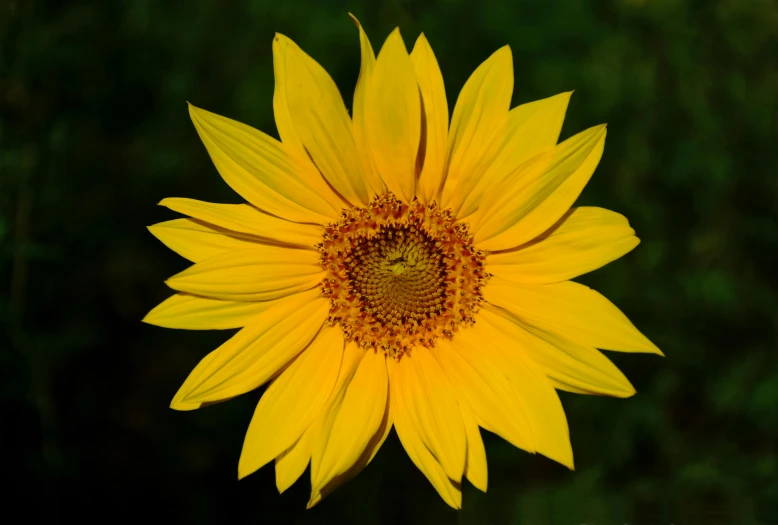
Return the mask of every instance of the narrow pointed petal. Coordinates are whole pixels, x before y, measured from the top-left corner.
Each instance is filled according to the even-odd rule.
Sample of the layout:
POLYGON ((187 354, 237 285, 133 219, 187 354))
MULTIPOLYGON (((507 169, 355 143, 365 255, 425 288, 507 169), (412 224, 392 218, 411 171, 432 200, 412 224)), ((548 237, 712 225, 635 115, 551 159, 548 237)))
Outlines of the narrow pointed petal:
POLYGON ((169 248, 185 258, 193 262, 201 261, 221 253, 251 248, 259 239, 255 237, 219 228, 204 222, 193 219, 186 218, 162 222, 148 227, 149 231, 169 248))
POLYGON ((261 313, 248 325, 217 349, 206 356, 190 374, 171 402, 171 408, 178 410, 191 410, 199 408, 201 404, 230 398, 252 390, 262 385, 305 348, 313 339, 325 320, 330 306, 330 301, 320 296, 318 288, 275 301, 266 311, 261 313))
POLYGON ((505 133, 504 147, 489 169, 489 173, 502 172, 503 178, 515 168, 530 158, 557 145, 566 112, 572 92, 567 92, 550 97, 517 106, 509 112, 505 133))
POLYGON ((478 323, 458 336, 464 338, 470 354, 476 353, 473 357, 474 366, 482 373, 489 373, 490 381, 494 381, 496 375, 501 375, 509 380, 516 399, 520 400, 533 435, 536 452, 573 469, 573 456, 566 416, 556 392, 547 378, 526 354, 516 351, 516 342, 503 332, 494 330, 482 323, 478 323), (480 344, 484 347, 479 351, 474 349, 480 344))
POLYGON ((552 149, 557 143, 570 97, 572 91, 521 105, 512 109, 508 114, 501 148, 495 159, 465 197, 460 216, 468 216, 481 205, 484 194, 494 187, 502 185, 525 162, 539 153, 552 149))
POLYGON ((529 326, 522 323, 503 310, 488 305, 479 312, 479 318, 492 328, 508 335, 516 343, 510 348, 531 358, 547 376, 556 388, 577 393, 614 396, 623 398, 634 395, 635 389, 621 371, 604 355, 594 347, 584 345, 529 326))
POLYGON ((222 228, 230 231, 229 235, 248 234, 252 237, 245 238, 268 243, 278 243, 314 249, 314 245, 321 241, 323 230, 321 226, 313 224, 302 224, 289 221, 263 212, 251 206, 243 204, 221 204, 205 202, 186 198, 165 198, 159 204, 179 213, 183 214, 217 228, 222 228))
POLYGON ((321 443, 314 450, 312 472, 312 501, 316 500, 316 495, 326 495, 331 489, 328 485, 333 480, 355 469, 362 469, 374 451, 370 446, 372 441, 384 435, 388 404, 388 382, 385 356, 380 352, 368 350, 364 355, 356 371, 343 394, 342 401, 335 403, 329 424, 325 425, 321 443))
POLYGON ((184 293, 178 293, 165 300, 153 309, 144 317, 143 322, 161 327, 194 330, 215 330, 239 328, 244 327, 273 304, 272 302, 245 302, 227 301, 202 297, 184 293))
POLYGON ((367 204, 370 197, 362 172, 361 164, 352 133, 352 123, 337 87, 327 72, 291 40, 284 35, 276 34, 273 44, 276 90, 280 92, 279 104, 285 103, 285 107, 276 113, 276 120, 283 142, 299 152, 301 146, 329 184, 347 201, 353 205, 367 204))
MULTIPOLYGON (((352 379, 365 354, 364 350, 352 342, 345 345, 342 361, 337 380, 326 406, 320 413, 315 422, 310 426, 306 432, 311 434, 310 450, 308 454, 311 464, 311 479, 315 476, 320 466, 321 458, 332 428, 336 415, 345 395, 346 390, 352 379)), ((322 492, 313 493, 307 507, 310 508, 318 503, 322 497, 322 492)))
POLYGON ((421 127, 421 106, 414 68, 400 34, 399 29, 395 29, 387 39, 378 56, 370 83, 366 93, 366 123, 367 143, 373 156, 374 163, 384 183, 397 197, 407 202, 411 201, 415 195, 416 164, 420 141, 421 127))
POLYGON ((430 203, 437 198, 442 187, 447 151, 448 129, 448 107, 442 74, 432 49, 423 32, 417 40, 411 53, 410 57, 414 67, 417 81, 422 97, 426 128, 425 132, 426 142, 423 147, 424 151, 424 161, 423 168, 418 180, 417 195, 423 202, 430 203))
POLYGON ((530 411, 523 399, 517 395, 499 366, 495 365, 495 357, 488 352, 494 344, 487 333, 487 339, 479 341, 471 339, 468 329, 459 331, 453 341, 438 340, 435 352, 436 357, 445 372, 457 386, 459 394, 468 405, 480 426, 498 435, 515 446, 533 454, 536 449, 536 444, 529 418, 530 411))
POLYGON ((619 309, 603 296, 586 286, 572 282, 566 282, 544 285, 535 285, 512 283, 494 280, 483 289, 486 301, 505 310, 521 321, 533 327, 570 340, 576 340, 585 345, 606 350, 652 353, 662 355, 661 351, 642 334, 635 327, 619 309))
POLYGON ((366 115, 366 93, 373 74, 375 63, 375 55, 369 40, 361 25, 355 16, 349 13, 349 15, 355 23, 359 31, 361 55, 361 67, 354 93, 352 115, 353 136, 362 164, 369 192, 374 195, 381 195, 386 192, 386 187, 381 179, 375 166, 368 145, 366 115))
POLYGON ((295 443, 325 407, 335 386, 343 356, 344 342, 342 332, 339 328, 325 326, 305 350, 266 390, 257 406, 246 435, 239 463, 239 477, 243 478, 260 468, 295 443))
POLYGON ((396 412, 403 412, 405 423, 413 427, 408 431, 419 436, 424 444, 440 463, 449 478, 459 483, 463 474, 466 457, 466 437, 461 412, 456 401, 457 396, 440 365, 425 347, 415 347, 410 355, 406 355, 397 361, 393 372, 391 389, 396 412))
POLYGON ((480 249, 492 251, 514 248, 535 238, 550 227, 569 210, 592 175, 602 156, 606 132, 605 125, 593 127, 570 138, 557 146, 547 157, 543 154, 536 156, 537 162, 529 162, 529 169, 520 170, 505 183, 494 188, 486 194, 485 201, 493 204, 486 208, 480 208, 473 221, 474 240, 480 249))
POLYGON ((196 264, 167 280, 166 284, 175 290, 218 299, 237 301, 264 301, 276 299, 313 288, 323 279, 324 273, 319 263, 320 256, 316 251, 302 250, 268 245, 255 248, 220 254, 196 264))
POLYGON ((551 228, 534 240, 515 249, 488 255, 487 262, 491 274, 511 281, 532 284, 549 284, 565 281, 597 269, 626 254, 640 243, 625 217, 617 213, 600 208, 590 207, 578 207, 571 210, 551 228))
POLYGON ((430 451, 420 433, 420 429, 414 420, 414 416, 405 409, 401 407, 398 399, 399 389, 395 378, 398 372, 398 363, 394 361, 389 361, 390 379, 391 386, 390 391, 392 401, 394 424, 398 436, 409 457, 430 482, 446 503, 456 509, 460 509, 462 505, 461 483, 452 481, 447 475, 440 463, 430 451))
POLYGON ((487 462, 485 449, 477 422, 468 404, 460 396, 459 405, 461 410, 467 438, 467 459, 465 471, 466 477, 475 487, 484 492, 486 492, 488 484, 488 479, 487 462))
POLYGON ((462 89, 453 112, 448 140, 448 170, 442 194, 442 205, 458 212, 464 198, 491 163, 499 150, 513 92, 513 75, 512 54, 509 47, 505 46, 497 51, 475 70, 462 89))
POLYGON ((275 460, 275 475, 277 489, 280 494, 284 492, 298 480, 305 470, 310 460, 312 443, 316 430, 316 424, 314 423, 306 429, 302 436, 290 447, 278 456, 275 460))
POLYGON ((199 135, 223 179, 238 193, 253 205, 274 215, 293 221, 326 224, 339 215, 342 204, 312 167, 307 168, 288 155, 281 143, 254 128, 190 105, 190 115, 199 135))

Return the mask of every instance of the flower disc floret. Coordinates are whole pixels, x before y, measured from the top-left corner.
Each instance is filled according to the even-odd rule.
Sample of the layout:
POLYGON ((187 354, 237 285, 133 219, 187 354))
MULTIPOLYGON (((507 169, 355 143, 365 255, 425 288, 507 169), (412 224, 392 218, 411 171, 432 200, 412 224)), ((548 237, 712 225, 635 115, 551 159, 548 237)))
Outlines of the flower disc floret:
POLYGON ((417 200, 407 204, 388 193, 372 200, 368 206, 353 208, 343 212, 339 220, 326 226, 322 242, 318 246, 322 256, 322 265, 327 274, 322 283, 322 293, 332 301, 328 323, 340 325, 347 340, 353 341, 362 347, 380 349, 388 356, 399 357, 416 344, 432 348, 439 337, 451 339, 458 330, 471 324, 482 300, 481 289, 489 277, 484 268, 485 253, 475 249, 466 224, 456 221, 449 210, 438 208, 434 202, 428 206, 417 200))

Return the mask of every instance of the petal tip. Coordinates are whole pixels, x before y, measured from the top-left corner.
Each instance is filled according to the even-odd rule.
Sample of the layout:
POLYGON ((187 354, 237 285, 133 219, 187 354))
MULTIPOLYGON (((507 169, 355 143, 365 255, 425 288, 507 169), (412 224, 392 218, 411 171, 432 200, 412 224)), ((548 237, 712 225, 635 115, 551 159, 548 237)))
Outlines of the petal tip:
POLYGON ((197 402, 187 402, 182 395, 179 398, 178 394, 171 402, 169 406, 172 409, 178 411, 190 411, 198 409, 201 407, 201 403, 197 402))
POLYGON ((320 501, 321 501, 322 497, 320 492, 312 492, 310 499, 306 506, 306 509, 310 509, 317 505, 320 501))
POLYGON ((508 60, 512 61, 512 50, 510 46, 506 44, 500 48, 494 53, 495 57, 499 57, 508 60))
POLYGON ((256 467, 249 465, 245 454, 241 454, 238 464, 238 480, 243 479, 256 471, 260 467, 256 467))

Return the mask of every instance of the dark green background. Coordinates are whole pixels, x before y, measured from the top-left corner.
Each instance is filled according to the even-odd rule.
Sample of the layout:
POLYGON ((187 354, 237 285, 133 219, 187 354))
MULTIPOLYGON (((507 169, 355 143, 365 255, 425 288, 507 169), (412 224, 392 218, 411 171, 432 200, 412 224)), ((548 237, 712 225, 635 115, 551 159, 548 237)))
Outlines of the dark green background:
POLYGON ((777 240, 778 146, 778 2, 767 0, 484 1, 442 0, 438 2, 273 0, 164 2, 160 0, 76 1, 4 0, 0 4, 0 404, 2 509, 19 505, 30 520, 165 520, 178 522, 564 524, 777 523, 778 492, 777 240), (358 36, 347 10, 359 16, 376 48, 397 24, 410 47, 421 30, 428 36, 443 70, 450 104, 471 71, 500 45, 511 44, 516 72, 515 104, 575 89, 562 137, 602 122, 610 123, 604 159, 580 200, 626 214, 643 243, 621 260, 582 279, 612 299, 668 356, 612 355, 640 392, 629 400, 561 394, 570 424, 577 468, 574 472, 485 435, 491 481, 486 495, 466 485, 462 512, 450 510, 407 458, 394 434, 364 473, 308 512, 304 508, 309 493, 307 475, 286 494, 277 495, 271 466, 238 483, 235 475, 242 439, 260 392, 195 412, 177 413, 166 406, 195 363, 230 334, 166 330, 139 323, 144 314, 169 294, 162 281, 188 264, 151 237, 144 226, 176 216, 155 204, 165 196, 181 196, 219 202, 239 202, 217 174, 188 117, 185 100, 274 134, 271 42, 275 31, 289 35, 330 71, 350 104, 359 64, 358 36))

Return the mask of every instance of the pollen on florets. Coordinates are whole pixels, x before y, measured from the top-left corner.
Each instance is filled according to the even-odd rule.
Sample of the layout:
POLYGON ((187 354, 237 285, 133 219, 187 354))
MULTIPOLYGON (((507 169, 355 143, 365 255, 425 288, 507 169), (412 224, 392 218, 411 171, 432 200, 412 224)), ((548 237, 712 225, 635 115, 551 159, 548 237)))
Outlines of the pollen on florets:
POLYGON ((451 339, 458 330, 471 324, 481 303, 481 288, 489 277, 484 268, 485 254, 474 249, 466 224, 456 221, 449 209, 438 209, 435 203, 425 205, 416 200, 407 205, 389 193, 372 200, 368 206, 351 208, 343 212, 339 220, 326 226, 322 241, 317 247, 322 255, 321 263, 327 274, 321 284, 323 294, 332 301, 328 323, 341 326, 347 341, 353 341, 362 347, 380 350, 389 356, 398 357, 417 345, 433 347, 439 337, 451 339))

